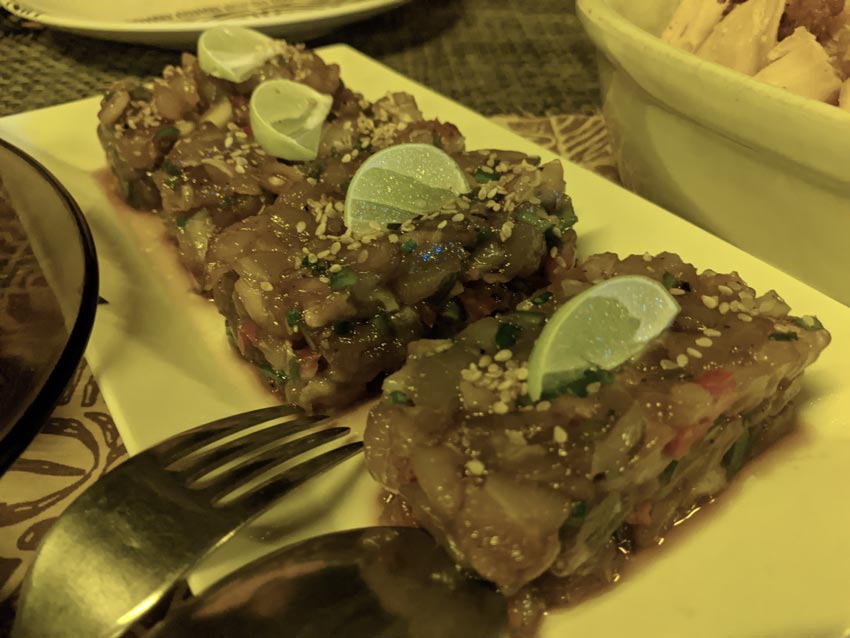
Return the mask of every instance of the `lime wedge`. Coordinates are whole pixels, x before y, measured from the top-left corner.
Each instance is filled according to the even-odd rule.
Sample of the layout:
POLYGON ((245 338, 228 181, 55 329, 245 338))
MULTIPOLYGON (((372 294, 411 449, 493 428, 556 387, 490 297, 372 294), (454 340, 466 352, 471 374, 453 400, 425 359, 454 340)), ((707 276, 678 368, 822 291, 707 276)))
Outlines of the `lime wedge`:
POLYGON ((391 223, 404 222, 421 214, 438 211, 447 203, 470 190, 466 176, 452 157, 437 147, 426 144, 412 143, 392 146, 377 152, 366 160, 355 173, 348 188, 345 202, 344 223, 356 234, 368 234, 391 223))
POLYGON ((536 341, 531 353, 528 366, 528 386, 531 399, 537 401, 544 392, 579 378, 588 369, 613 369, 643 350, 648 342, 663 332, 680 312, 680 305, 661 283, 647 277, 636 275, 627 275, 612 278, 595 285, 572 298, 552 315, 536 341))
POLYGON ((275 40, 255 30, 233 26, 220 26, 205 31, 199 36, 197 48, 198 60, 201 69, 210 75, 233 82, 241 82, 249 78, 253 71, 278 52, 278 46, 275 40))
POLYGON ((322 127, 331 109, 333 98, 301 83, 283 79, 276 79, 261 83, 254 91, 250 100, 250 121, 254 137, 264 150, 273 156, 292 161, 308 161, 316 158, 321 137, 322 127))

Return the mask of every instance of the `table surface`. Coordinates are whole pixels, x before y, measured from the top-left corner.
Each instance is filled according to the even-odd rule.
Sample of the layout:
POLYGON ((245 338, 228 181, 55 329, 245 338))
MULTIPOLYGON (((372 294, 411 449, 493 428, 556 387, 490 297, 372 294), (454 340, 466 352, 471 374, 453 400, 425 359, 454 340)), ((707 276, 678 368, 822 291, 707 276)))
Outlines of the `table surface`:
MULTIPOLYGON (((545 147, 613 178, 617 178, 599 109, 598 85, 593 50, 574 14, 574 0, 414 0, 409 4, 308 43, 312 46, 342 42, 352 46, 401 73, 488 116, 545 147)), ((103 473, 127 457, 125 449, 91 372, 83 361, 44 428, 18 462, 0 480, 0 635, 5 635, 12 618, 15 594, 40 539, 70 501, 103 473)), ((101 93, 114 80, 129 76, 158 75, 164 66, 179 61, 179 52, 84 38, 27 23, 0 9, 0 116, 49 106, 101 93)))

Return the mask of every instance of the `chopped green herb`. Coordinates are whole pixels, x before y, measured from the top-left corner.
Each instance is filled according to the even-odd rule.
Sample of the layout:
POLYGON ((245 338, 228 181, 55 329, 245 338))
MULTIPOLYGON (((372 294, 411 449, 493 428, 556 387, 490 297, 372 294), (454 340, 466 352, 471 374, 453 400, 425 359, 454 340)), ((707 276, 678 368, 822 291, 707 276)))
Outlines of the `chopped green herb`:
POLYGON ((170 126, 159 128, 159 130, 154 134, 153 140, 156 142, 166 140, 168 141, 175 140, 180 136, 180 131, 176 127, 170 126))
POLYGON ((300 368, 299 363, 296 359, 292 359, 289 363, 289 378, 295 383, 300 382, 300 368))
POLYGON ((336 291, 348 288, 355 284, 357 280, 357 276, 351 269, 346 266, 331 275, 329 284, 331 289, 336 291))
POLYGON ((493 171, 487 171, 482 168, 477 170, 474 174, 476 181, 480 184, 485 184, 494 181, 498 181, 501 177, 493 171))
POLYGON ((160 167, 163 171, 172 176, 177 176, 181 175, 181 171, 179 167, 175 165, 172 161, 166 159, 161 163, 160 167))
POLYGON ((224 209, 230 209, 238 202, 238 198, 234 196, 227 196, 222 199, 221 206, 224 209))
POLYGON ((175 223, 178 228, 184 228, 188 222, 191 218, 191 216, 182 216, 176 218, 175 223))
POLYGON ((559 203, 555 212, 560 220, 560 230, 565 231, 570 229, 578 222, 578 218, 575 212, 572 200, 569 195, 564 194, 559 203))
POLYGON ((796 332, 791 331, 789 332, 774 332, 769 334, 768 337, 770 340, 779 341, 797 341, 799 337, 796 332))
POLYGON ((332 146, 330 153, 331 157, 336 157, 339 155, 339 151, 336 146, 332 146))
POLYGON ((549 400, 554 399, 564 394, 568 394, 582 398, 586 398, 589 394, 588 387, 594 383, 598 383, 607 384, 612 382, 614 378, 614 374, 610 371, 598 369, 587 369, 580 378, 568 383, 562 384, 556 388, 542 392, 542 398, 549 400))
POLYGON ((547 291, 535 297, 531 300, 532 304, 537 305, 542 305, 552 299, 553 295, 551 292, 547 291))
POLYGON ((528 394, 524 394, 519 396, 516 400, 516 407, 521 408, 526 407, 531 405, 534 403, 528 394))
POLYGON ((172 190, 176 190, 180 182, 180 176, 170 176, 163 181, 163 184, 167 187, 172 190))
POLYGON ((417 245, 416 240, 411 239, 404 242, 401 246, 401 252, 405 254, 409 254, 413 252, 417 245))
POLYGON ((668 272, 664 272, 662 279, 663 285, 668 289, 672 289, 674 288, 688 292, 691 292, 691 286, 687 281, 681 280, 668 272))
POLYGON ((395 405, 410 405, 411 403, 409 398, 404 392, 397 390, 391 392, 385 396, 385 402, 395 405))
POLYGON ((516 218, 520 221, 541 229, 548 229, 554 226, 554 225, 545 209, 541 206, 532 204, 528 201, 518 206, 515 214, 516 218))
POLYGON ((432 136, 432 141, 434 146, 440 149, 443 149, 443 143, 441 138, 440 135, 433 131, 432 136))
POLYGON ((750 450, 751 436, 751 432, 748 426, 743 433, 723 457, 723 462, 726 467, 728 477, 734 476, 742 468, 750 450))
POLYGON ((679 463, 678 461, 674 460, 669 463, 665 468, 660 475, 658 479, 661 485, 668 485, 679 463))
POLYGON ((282 383, 286 383, 288 380, 286 375, 282 372, 275 369, 268 363, 265 363, 258 367, 261 372, 268 378, 273 382, 282 383))
POLYGON ((510 348, 515 345, 522 330, 519 326, 507 323, 502 323, 498 328, 495 339, 496 344, 499 349, 505 349, 510 348))
POLYGON ((823 329, 825 327, 816 316, 809 315, 793 319, 795 325, 802 328, 807 331, 815 331, 823 329))
POLYGON ((678 288, 680 284, 680 280, 676 277, 670 273, 665 271, 662 277, 662 282, 665 288, 669 289, 678 288))
POLYGON ((353 322, 346 320, 342 320, 334 323, 334 333, 339 336, 344 337, 350 336, 353 331, 353 322))
POLYGON ((293 327, 297 326, 301 322, 302 318, 301 312, 296 309, 289 309, 286 314, 286 318, 288 326, 293 327))

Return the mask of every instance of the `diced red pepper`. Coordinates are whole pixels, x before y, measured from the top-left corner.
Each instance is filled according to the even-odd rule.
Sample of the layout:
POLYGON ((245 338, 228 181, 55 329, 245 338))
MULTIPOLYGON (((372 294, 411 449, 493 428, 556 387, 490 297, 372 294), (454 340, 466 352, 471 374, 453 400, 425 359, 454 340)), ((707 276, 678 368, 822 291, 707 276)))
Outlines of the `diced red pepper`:
POLYGON ((696 424, 679 429, 673 439, 668 442, 664 448, 664 453, 673 459, 678 459, 684 456, 695 442, 702 438, 712 425, 712 421, 706 417, 696 424))
POLYGON ((736 390, 736 383, 732 372, 723 370, 712 370, 704 373, 695 379, 698 384, 711 393, 714 398, 718 399, 736 390))
POLYGON ((318 371, 321 354, 316 352, 309 348, 303 348, 295 351, 299 364, 299 374, 302 380, 308 380, 314 378, 318 371))
POLYGON ((247 345, 246 341, 257 347, 259 342, 259 329, 256 323, 247 318, 240 325, 237 337, 237 343, 242 354, 245 354, 247 345))
POLYGON ((499 306, 499 301, 494 298, 488 291, 479 289, 468 288, 458 297, 466 312, 467 318, 470 323, 491 315, 499 306))

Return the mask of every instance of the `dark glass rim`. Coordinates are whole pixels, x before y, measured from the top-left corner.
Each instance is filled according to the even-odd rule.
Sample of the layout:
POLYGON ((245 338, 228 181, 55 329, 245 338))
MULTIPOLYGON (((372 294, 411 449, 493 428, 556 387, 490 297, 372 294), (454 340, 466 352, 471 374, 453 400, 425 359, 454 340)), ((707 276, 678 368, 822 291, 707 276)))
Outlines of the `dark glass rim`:
POLYGON ((64 347, 53 369, 30 403, 0 443, 0 474, 4 473, 20 455, 34 438, 53 409, 61 394, 67 386, 82 359, 94 322, 98 302, 99 274, 95 244, 89 227, 81 210, 73 197, 54 175, 39 162, 20 149, 0 138, 0 145, 27 163, 56 191, 72 216, 77 228, 83 253, 84 281, 77 315, 64 347))

